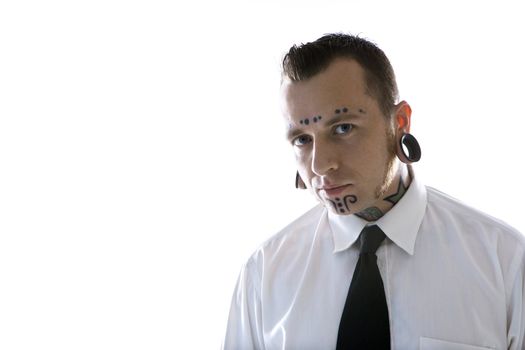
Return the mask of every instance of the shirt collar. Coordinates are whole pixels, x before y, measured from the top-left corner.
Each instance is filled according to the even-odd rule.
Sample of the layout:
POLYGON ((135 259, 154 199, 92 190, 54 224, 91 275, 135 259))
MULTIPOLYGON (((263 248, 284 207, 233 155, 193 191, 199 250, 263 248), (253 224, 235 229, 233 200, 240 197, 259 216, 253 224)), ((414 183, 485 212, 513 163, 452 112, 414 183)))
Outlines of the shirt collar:
MULTIPOLYGON (((412 176, 412 181, 407 191, 398 203, 388 211, 385 215, 375 222, 385 233, 388 238, 409 254, 413 256, 416 237, 426 209, 427 197, 426 189, 422 182, 418 181, 417 177, 412 176)), ((328 210, 328 219, 329 225, 332 231, 334 244, 334 253, 347 249, 356 242, 362 230, 369 222, 355 215, 338 215, 328 210)))

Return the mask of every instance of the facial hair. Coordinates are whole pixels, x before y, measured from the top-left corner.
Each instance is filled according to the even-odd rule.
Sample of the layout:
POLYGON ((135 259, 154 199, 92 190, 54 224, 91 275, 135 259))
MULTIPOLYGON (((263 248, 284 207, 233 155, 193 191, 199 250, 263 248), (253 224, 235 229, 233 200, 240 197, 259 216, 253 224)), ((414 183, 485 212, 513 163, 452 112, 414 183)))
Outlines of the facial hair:
POLYGON ((396 175, 397 171, 397 166, 396 160, 397 156, 396 151, 397 148, 395 134, 391 128, 388 128, 386 132, 387 142, 387 151, 388 157, 386 167, 383 175, 383 179, 380 185, 378 185, 375 191, 375 199, 377 200, 383 197, 391 185, 396 175))

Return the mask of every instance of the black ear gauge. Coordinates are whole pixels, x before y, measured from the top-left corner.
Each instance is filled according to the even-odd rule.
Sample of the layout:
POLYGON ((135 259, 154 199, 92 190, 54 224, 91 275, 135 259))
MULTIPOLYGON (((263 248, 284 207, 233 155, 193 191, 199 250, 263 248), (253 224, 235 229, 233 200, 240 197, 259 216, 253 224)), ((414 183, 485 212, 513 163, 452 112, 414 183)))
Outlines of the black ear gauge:
POLYGON ((408 133, 404 133, 401 138, 399 144, 398 152, 398 156, 402 162, 408 164, 419 161, 421 157, 421 149, 418 141, 412 134, 408 133))
POLYGON ((295 187, 298 189, 306 189, 306 186, 304 182, 301 178, 297 170, 296 174, 295 183, 295 187))

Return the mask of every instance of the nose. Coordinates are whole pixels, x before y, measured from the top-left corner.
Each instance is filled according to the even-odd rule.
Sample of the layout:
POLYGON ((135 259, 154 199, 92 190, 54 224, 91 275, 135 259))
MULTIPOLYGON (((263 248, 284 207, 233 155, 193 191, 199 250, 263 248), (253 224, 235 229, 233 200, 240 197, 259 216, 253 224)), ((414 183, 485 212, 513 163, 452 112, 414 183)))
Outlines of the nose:
POLYGON ((338 164, 336 160, 336 153, 330 146, 327 142, 320 140, 315 140, 313 145, 312 162, 312 170, 316 175, 320 176, 324 176, 338 168, 338 164))

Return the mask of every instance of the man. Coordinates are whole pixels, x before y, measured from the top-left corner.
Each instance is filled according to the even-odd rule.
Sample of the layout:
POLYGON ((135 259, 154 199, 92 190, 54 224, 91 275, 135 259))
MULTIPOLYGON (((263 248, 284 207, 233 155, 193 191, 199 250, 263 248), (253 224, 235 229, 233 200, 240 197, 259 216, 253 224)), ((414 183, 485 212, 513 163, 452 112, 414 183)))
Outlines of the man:
POLYGON ((362 38, 340 34, 330 34, 310 43, 292 47, 283 60, 282 97, 288 138, 295 153, 298 168, 296 187, 310 189, 320 203, 269 240, 256 251, 242 269, 232 301, 224 349, 524 349, 525 315, 525 237, 507 225, 421 183, 410 164, 420 158, 419 144, 410 133, 411 109, 406 101, 399 102, 395 77, 388 59, 378 47, 362 38))

